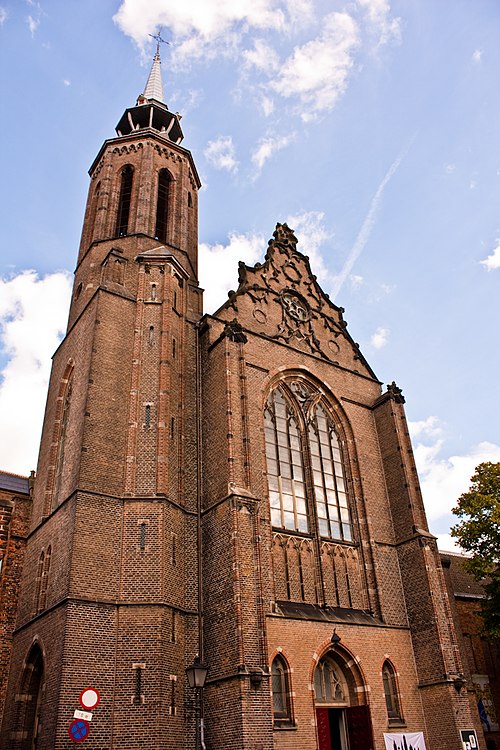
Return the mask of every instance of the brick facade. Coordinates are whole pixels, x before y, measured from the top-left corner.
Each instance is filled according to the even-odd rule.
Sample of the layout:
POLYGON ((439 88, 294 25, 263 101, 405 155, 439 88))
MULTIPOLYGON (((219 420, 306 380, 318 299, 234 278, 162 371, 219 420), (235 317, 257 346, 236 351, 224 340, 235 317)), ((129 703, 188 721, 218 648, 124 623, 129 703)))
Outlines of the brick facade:
POLYGON ((290 228, 278 224, 262 264, 239 268, 239 287, 215 315, 202 317, 202 293, 197 280, 197 194, 200 184, 191 154, 182 147, 179 120, 158 101, 143 99, 120 120, 117 137, 105 142, 91 168, 91 180, 66 337, 55 354, 35 484, 0 748, 58 750, 69 747, 68 729, 82 689, 95 686, 102 696, 91 723, 89 748, 186 748, 194 746, 196 695, 187 687, 185 671, 197 654, 210 665, 202 709, 207 750, 363 749, 384 750, 383 732, 424 732, 428 750, 460 750, 459 729, 480 726, 476 708, 463 684, 464 664, 434 537, 428 532, 400 391, 394 384, 385 391, 347 331, 342 312, 319 288, 290 228), (278 392, 287 415, 273 439, 264 417, 278 392), (168 175, 164 241, 158 239, 159 184, 168 175), (277 678, 272 665, 279 655, 287 709, 277 721, 277 678), (387 670, 393 685, 393 716, 389 716, 384 681, 387 670), (273 455, 280 458, 282 469, 272 469, 273 455))

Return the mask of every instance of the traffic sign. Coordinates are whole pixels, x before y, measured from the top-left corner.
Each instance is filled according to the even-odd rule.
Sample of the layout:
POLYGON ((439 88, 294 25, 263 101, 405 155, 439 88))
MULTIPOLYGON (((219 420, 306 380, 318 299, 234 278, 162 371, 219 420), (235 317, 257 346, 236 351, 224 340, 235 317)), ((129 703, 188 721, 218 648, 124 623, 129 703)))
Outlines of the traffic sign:
POLYGON ((76 743, 82 742, 87 739, 90 729, 89 723, 82 719, 74 719, 71 723, 68 729, 68 733, 71 740, 76 743))
POLYGON ((92 688, 88 688, 83 690, 80 694, 79 700, 80 704, 83 708, 87 710, 91 710, 99 704, 100 700, 100 694, 96 689, 92 688))
POLYGON ((74 713, 74 718, 77 719, 82 719, 88 722, 92 721, 93 715, 91 712, 79 710, 75 710, 74 713))

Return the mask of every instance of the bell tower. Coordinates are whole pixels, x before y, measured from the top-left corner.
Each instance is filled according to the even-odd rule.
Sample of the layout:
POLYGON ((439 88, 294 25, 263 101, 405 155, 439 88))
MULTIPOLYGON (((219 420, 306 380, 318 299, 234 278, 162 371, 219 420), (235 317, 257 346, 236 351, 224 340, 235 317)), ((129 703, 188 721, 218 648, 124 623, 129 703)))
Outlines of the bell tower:
POLYGON ((145 89, 115 127, 117 135, 104 143, 90 169, 90 184, 66 335, 54 356, 33 499, 33 514, 27 547, 1 745, 12 750, 67 748, 68 732, 82 690, 95 687, 101 698, 89 724, 91 747, 121 748, 137 746, 179 748, 195 741, 184 731, 194 710, 185 683, 185 668, 200 651, 198 601, 199 468, 197 324, 202 314, 202 294, 197 281, 197 198, 200 182, 192 156, 184 147, 179 113, 172 113, 164 102, 158 45, 145 89))

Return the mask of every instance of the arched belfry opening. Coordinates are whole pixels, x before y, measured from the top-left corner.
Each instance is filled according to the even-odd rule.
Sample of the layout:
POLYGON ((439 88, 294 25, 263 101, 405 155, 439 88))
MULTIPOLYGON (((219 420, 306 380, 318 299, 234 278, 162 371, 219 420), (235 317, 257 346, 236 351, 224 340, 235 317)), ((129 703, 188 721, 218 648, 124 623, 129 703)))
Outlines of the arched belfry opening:
POLYGON ((41 719, 43 684, 44 668, 44 661, 42 651, 37 642, 31 648, 22 673, 18 694, 16 696, 16 730, 13 734, 11 742, 11 750, 37 750, 39 731, 41 727, 41 719))
POLYGON ((362 673, 350 654, 337 646, 326 651, 315 666, 313 677, 314 696, 319 750, 370 750, 373 746, 373 736, 370 712, 366 699, 367 694, 362 673))

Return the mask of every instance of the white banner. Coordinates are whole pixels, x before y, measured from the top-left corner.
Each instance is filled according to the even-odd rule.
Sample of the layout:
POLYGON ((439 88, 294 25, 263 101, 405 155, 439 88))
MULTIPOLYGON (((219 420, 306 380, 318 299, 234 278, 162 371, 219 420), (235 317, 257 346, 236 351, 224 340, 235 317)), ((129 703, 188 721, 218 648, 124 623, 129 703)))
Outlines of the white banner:
POLYGON ((423 732, 416 732, 414 733, 384 733, 384 737, 386 750, 426 750, 423 732))

